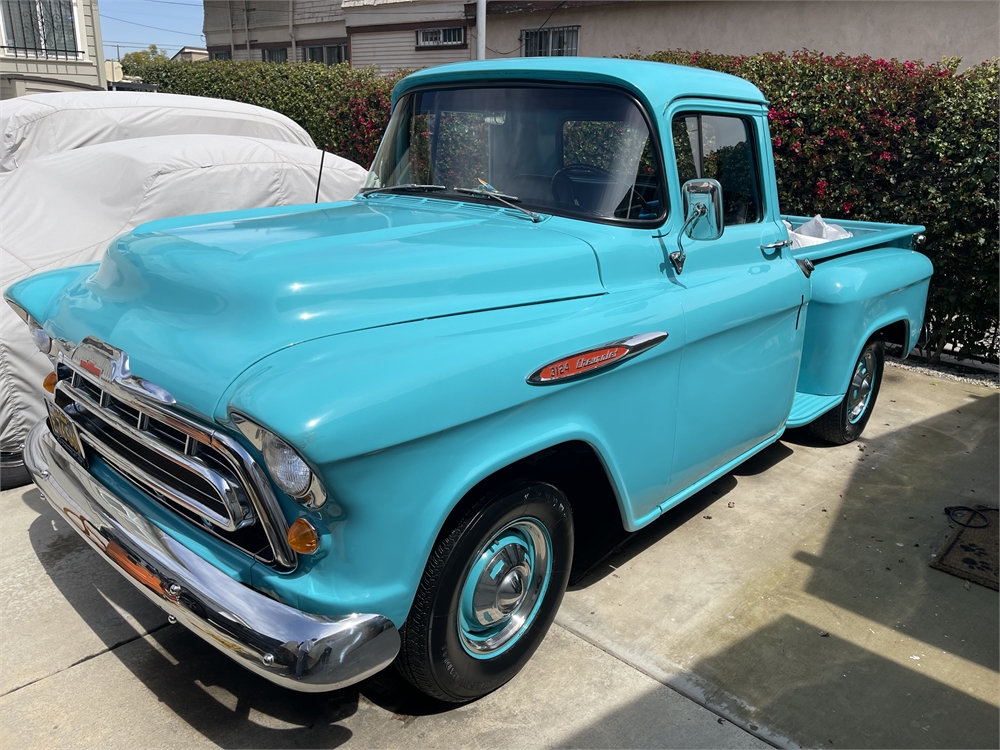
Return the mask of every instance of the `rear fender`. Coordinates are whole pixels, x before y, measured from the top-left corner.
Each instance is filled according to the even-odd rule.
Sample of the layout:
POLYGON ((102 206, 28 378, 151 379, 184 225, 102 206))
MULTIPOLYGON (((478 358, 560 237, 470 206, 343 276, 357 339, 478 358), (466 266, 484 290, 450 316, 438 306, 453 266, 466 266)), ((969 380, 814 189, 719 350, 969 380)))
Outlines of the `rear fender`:
POLYGON ((854 364, 866 341, 878 331, 901 321, 906 325, 906 353, 914 346, 923 322, 929 280, 933 270, 931 262, 919 252, 897 248, 884 248, 833 259, 817 264, 811 278, 813 289, 808 309, 802 360, 796 391, 804 393, 834 396, 846 393, 854 364))

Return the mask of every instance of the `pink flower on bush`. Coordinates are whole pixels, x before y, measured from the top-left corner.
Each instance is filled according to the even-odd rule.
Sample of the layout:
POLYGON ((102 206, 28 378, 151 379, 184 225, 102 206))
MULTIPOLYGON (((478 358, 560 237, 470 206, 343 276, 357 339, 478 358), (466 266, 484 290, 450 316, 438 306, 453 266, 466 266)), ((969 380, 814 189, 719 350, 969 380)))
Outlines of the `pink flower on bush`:
POLYGON ((852 202, 846 201, 842 203, 842 209, 845 214, 849 214, 853 206, 852 202))
POLYGON ((815 192, 819 197, 825 197, 828 186, 828 182, 824 180, 820 180, 816 183, 815 192))

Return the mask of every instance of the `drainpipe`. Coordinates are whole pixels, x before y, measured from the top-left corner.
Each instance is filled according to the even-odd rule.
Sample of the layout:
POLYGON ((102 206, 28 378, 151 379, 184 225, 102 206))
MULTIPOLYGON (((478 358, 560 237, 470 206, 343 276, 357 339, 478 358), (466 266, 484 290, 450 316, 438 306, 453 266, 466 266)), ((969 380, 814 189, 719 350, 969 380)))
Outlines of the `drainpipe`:
POLYGON ((243 5, 244 15, 245 39, 247 55, 247 61, 251 60, 251 56, 249 36, 248 15, 249 10, 248 7, 248 2, 245 0, 243 5))
POLYGON ((477 61, 486 59, 486 0, 477 0, 476 7, 476 30, 477 34, 476 57, 477 61))
POLYGON ((289 0, 289 15, 288 19, 289 27, 289 32, 291 40, 291 47, 292 53, 291 58, 292 62, 297 62, 297 56, 296 41, 294 31, 294 0, 289 0))
POLYGON ((234 29, 233 8, 233 4, 228 2, 229 20, 230 55, 230 60, 235 60, 235 42, 234 29))

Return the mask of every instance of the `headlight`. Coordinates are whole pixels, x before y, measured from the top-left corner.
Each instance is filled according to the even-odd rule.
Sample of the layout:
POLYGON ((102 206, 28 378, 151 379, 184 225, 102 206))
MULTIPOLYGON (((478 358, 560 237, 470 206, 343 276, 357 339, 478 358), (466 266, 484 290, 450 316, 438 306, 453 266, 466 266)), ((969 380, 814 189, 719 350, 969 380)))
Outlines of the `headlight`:
POLYGON ((32 327, 30 335, 34 343, 39 350, 46 355, 50 354, 52 346, 52 338, 40 327, 32 327))
POLYGON ((312 476, 312 472, 291 446, 270 432, 265 432, 263 438, 263 448, 262 453, 266 464, 273 478, 280 488, 288 494, 294 497, 304 495, 308 489, 312 476))
POLYGON ((320 508, 327 500, 326 492, 318 478, 293 447, 273 433, 238 413, 232 413, 231 417, 234 423, 261 454, 269 474, 280 489, 308 508, 320 508))

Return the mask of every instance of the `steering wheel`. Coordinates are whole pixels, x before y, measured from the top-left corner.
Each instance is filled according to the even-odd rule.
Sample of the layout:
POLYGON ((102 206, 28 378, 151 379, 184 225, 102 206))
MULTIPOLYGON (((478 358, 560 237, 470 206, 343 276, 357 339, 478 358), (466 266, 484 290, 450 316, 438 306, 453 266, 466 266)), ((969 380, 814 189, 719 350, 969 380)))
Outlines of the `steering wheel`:
POLYGON ((578 163, 568 165, 556 171, 552 178, 552 191, 553 197, 556 201, 579 206, 580 205, 573 189, 573 178, 592 179, 596 181, 610 182, 612 178, 611 173, 602 168, 587 164, 578 163))

